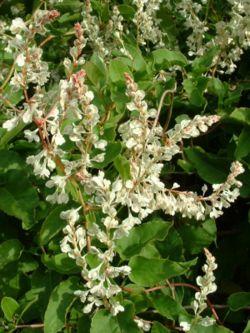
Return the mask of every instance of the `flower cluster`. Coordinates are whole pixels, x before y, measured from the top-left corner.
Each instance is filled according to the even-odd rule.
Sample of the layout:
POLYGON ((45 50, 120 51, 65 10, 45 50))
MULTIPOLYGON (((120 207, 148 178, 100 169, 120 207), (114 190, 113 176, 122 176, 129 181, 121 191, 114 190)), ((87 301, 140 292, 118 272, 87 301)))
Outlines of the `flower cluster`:
POLYGON ((138 43, 145 46, 149 42, 153 43, 157 47, 164 47, 164 42, 163 40, 164 34, 159 27, 160 21, 157 17, 157 12, 160 8, 162 0, 133 0, 133 3, 136 5, 137 9, 133 22, 137 25, 138 33, 137 37, 138 43))
MULTIPOLYGON (((200 19, 199 15, 202 10, 202 5, 192 0, 183 0, 178 3, 177 8, 184 19, 184 26, 189 30, 191 28, 192 32, 187 38, 186 43, 189 49, 188 56, 199 55, 203 55, 204 51, 205 34, 209 29, 206 20, 200 19)), ((207 2, 206 0, 201 3, 205 6, 207 2)))
POLYGON ((198 316, 205 310, 207 306, 207 301, 206 303, 207 297, 208 295, 216 291, 217 287, 214 281, 215 281, 214 270, 216 270, 217 266, 215 259, 210 252, 206 249, 205 250, 206 259, 206 263, 202 268, 204 275, 202 276, 198 276, 196 279, 197 284, 200 288, 200 291, 195 293, 195 299, 193 303, 193 308, 196 315, 198 316))
MULTIPOLYGON (((128 265, 120 265, 117 259, 116 241, 127 236, 134 227, 142 223, 147 216, 159 210, 170 216, 178 215, 203 221, 207 216, 217 217, 238 197, 241 183, 235 178, 244 171, 239 161, 232 164, 230 174, 224 183, 212 185, 212 194, 207 196, 191 191, 182 190, 178 183, 168 184, 162 176, 162 168, 176 155, 182 153, 183 141, 198 136, 220 121, 220 117, 215 115, 196 115, 193 119, 181 121, 168 131, 158 122, 162 103, 154 108, 145 100, 146 94, 129 74, 125 73, 126 96, 129 100, 125 106, 130 116, 119 123, 117 135, 123 148, 122 154, 129 164, 129 176, 125 179, 116 173, 111 175, 105 170, 97 170, 99 164, 105 161, 108 143, 101 130, 102 116, 98 101, 95 97, 95 89, 89 86, 86 71, 82 67, 85 63, 84 47, 89 43, 104 60, 112 51, 107 41, 113 38, 117 41, 123 55, 129 56, 123 43, 122 36, 124 32, 123 19, 117 6, 113 6, 113 16, 104 30, 100 29, 98 18, 93 12, 90 1, 86 0, 82 23, 76 23, 74 27, 75 41, 69 52, 71 56, 63 61, 66 75, 56 87, 55 97, 50 99, 44 87, 49 78, 48 64, 42 60, 42 48, 35 45, 33 41, 36 34, 42 35, 46 34, 46 26, 60 15, 57 11, 37 10, 30 21, 26 22, 19 18, 13 20, 9 29, 13 36, 6 46, 6 52, 15 52, 14 75, 9 83, 23 92, 24 100, 23 107, 11 109, 10 118, 3 123, 3 128, 9 131, 21 124, 25 126, 29 124, 32 128, 24 130, 24 136, 30 142, 34 141, 42 146, 38 153, 27 157, 27 163, 33 167, 34 174, 46 180, 45 186, 51 191, 45 199, 52 204, 66 204, 72 199, 81 205, 62 212, 60 217, 68 223, 63 230, 64 236, 61 242, 61 251, 76 261, 81 270, 81 275, 85 283, 83 288, 74 292, 84 304, 83 312, 88 313, 99 307, 106 307, 114 316, 124 310, 120 295, 122 291, 120 280, 127 277, 132 271, 128 265), (118 213, 122 210, 127 212, 125 217, 118 213), (94 217, 88 211, 97 211, 94 217)), ((164 35, 160 30, 156 14, 160 7, 162 0, 133 0, 137 8, 134 21, 138 29, 138 43, 145 46, 150 41, 157 46, 163 46, 164 35)), ((205 276, 196 278, 201 291, 196 293, 193 307, 197 317, 206 308, 206 296, 215 290, 213 270, 217 267, 212 256, 206 249, 207 262, 203 269, 205 276)), ((202 7, 198 4, 192 9, 196 16, 186 17, 192 27, 196 24, 193 36, 189 38, 190 54, 202 54, 199 48, 203 45, 204 33, 207 28, 195 20, 202 7)), ((136 316, 135 321, 139 327, 145 331, 150 331, 150 323, 136 316)), ((181 13, 185 16, 192 2, 188 1, 184 4, 180 2, 181 13)), ((243 11, 234 4, 235 10, 243 11)), ((8 30, 4 25, 1 30, 8 30)))
POLYGON ((124 19, 120 14, 119 8, 116 5, 111 8, 112 15, 104 29, 100 29, 99 18, 94 13, 91 5, 91 1, 87 0, 85 5, 85 9, 83 13, 83 20, 82 22, 83 28, 88 40, 92 47, 98 54, 102 58, 106 59, 111 57, 115 44, 122 54, 129 56, 129 53, 126 49, 124 45, 122 36, 124 32, 124 28, 123 23, 124 19))
POLYGON ((207 38, 206 33, 210 32, 208 18, 206 13, 204 20, 204 13, 207 9, 207 0, 202 1, 202 4, 189 0, 182 0, 177 6, 177 8, 184 19, 184 24, 187 29, 193 32, 187 37, 187 45, 189 49, 188 53, 190 56, 197 55, 202 55, 214 46, 218 47, 219 52, 214 59, 214 65, 219 68, 219 73, 232 74, 235 70, 236 64, 240 59, 244 49, 248 49, 250 45, 250 33, 249 24, 250 14, 249 1, 247 0, 240 1, 228 0, 232 7, 231 8, 230 17, 228 21, 219 21, 215 23, 216 30, 216 34, 212 37, 207 38))

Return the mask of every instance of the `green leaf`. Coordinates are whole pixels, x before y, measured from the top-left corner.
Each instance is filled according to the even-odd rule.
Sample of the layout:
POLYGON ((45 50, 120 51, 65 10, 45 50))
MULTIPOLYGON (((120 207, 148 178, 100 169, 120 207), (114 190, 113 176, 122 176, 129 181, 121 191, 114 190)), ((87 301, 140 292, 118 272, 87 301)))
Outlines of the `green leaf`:
POLYGON ((92 163, 94 167, 100 169, 105 167, 109 164, 120 154, 122 147, 120 143, 121 142, 109 142, 107 146, 105 152, 105 157, 103 162, 99 163, 94 162, 92 163))
POLYGON ((89 333, 90 331, 90 320, 89 316, 85 315, 84 315, 78 319, 77 322, 77 333, 86 333, 84 332, 89 333))
POLYGON ((244 333, 250 333, 250 320, 248 320, 247 326, 245 328, 243 332, 244 333))
POLYGON ((234 332, 222 326, 215 325, 206 327, 198 324, 194 325, 193 325, 190 330, 189 333, 223 333, 232 333, 234 332))
POLYGON ((23 253, 21 257, 21 261, 20 259, 18 265, 19 266, 19 270, 24 273, 28 273, 33 271, 37 269, 39 265, 37 261, 35 260, 34 260, 33 256, 28 253, 23 253))
POLYGON ((240 134, 235 154, 236 159, 241 159, 247 156, 250 152, 250 129, 247 127, 245 127, 240 134))
POLYGON ((189 98, 190 103, 198 107, 200 107, 206 103, 206 101, 204 97, 203 96, 204 90, 205 92, 207 82, 207 78, 200 78, 196 81, 192 79, 185 79, 183 82, 183 86, 187 94, 188 100, 189 98))
POLYGON ((0 150, 0 157, 1 155, 0 164, 0 173, 4 173, 10 170, 20 170, 25 167, 25 163, 23 161, 17 153, 13 151, 4 150, 0 150))
POLYGON ((39 200, 37 192, 28 179, 25 173, 18 170, 11 170, 5 174, 2 183, 5 184, 0 187, 0 209, 7 214, 15 217, 22 220, 23 228, 27 230, 31 228, 35 222, 34 213, 34 208, 38 206, 39 200))
POLYGON ((67 311, 70 306, 75 298, 74 291, 77 290, 77 286, 78 278, 72 277, 67 280, 62 282, 52 291, 47 308, 45 313, 44 322, 44 333, 55 333, 60 331, 65 325, 66 321, 66 317, 67 311))
POLYGON ((123 155, 118 155, 114 160, 114 165, 116 169, 119 173, 121 177, 123 180, 127 180, 131 178, 130 171, 130 164, 126 157, 122 156, 123 155))
POLYGON ((125 19, 129 19, 133 18, 136 12, 134 8, 131 6, 123 4, 119 5, 118 4, 118 8, 120 13, 125 19))
POLYGON ((226 89, 223 83, 220 79, 214 77, 210 77, 212 78, 209 78, 208 84, 207 86, 208 92, 213 94, 216 95, 221 98, 225 96, 226 92, 226 89))
POLYGON ((49 268, 49 269, 57 272, 63 274, 71 274, 80 272, 80 268, 76 265, 75 260, 72 259, 68 257, 68 255, 64 253, 60 253, 53 256, 47 255, 48 254, 43 254, 41 259, 43 264, 49 268))
POLYGON ((227 303, 232 311, 237 311, 246 307, 250 306, 250 292, 237 292, 239 293, 235 293, 229 296, 228 301, 227 303))
POLYGON ((129 68, 127 64, 125 63, 124 58, 118 58, 110 61, 109 70, 109 74, 111 81, 115 83, 120 81, 125 82, 124 74, 126 73, 130 73, 131 75, 129 68))
POLYGON ((23 246, 18 239, 9 239, 0 244, 0 269, 1 269, 6 265, 11 262, 16 261, 20 258, 21 255, 23 250, 23 246))
POLYGON ((1 270, 0 277, 1 275, 0 282, 0 297, 5 296, 9 296, 15 298, 17 298, 23 292, 25 292, 24 287, 24 283, 23 274, 19 272, 18 267, 17 261, 12 261, 3 267, 1 270))
POLYGON ((175 300, 169 296, 164 294, 163 293, 159 291, 160 292, 154 292, 152 293, 148 296, 157 312, 168 319, 173 320, 177 320, 180 314, 181 315, 187 315, 187 313, 183 307, 175 300))
POLYGON ((205 53, 204 54, 203 56, 198 57, 194 60, 192 64, 193 70, 196 74, 201 74, 205 72, 208 72, 213 62, 214 57, 216 56, 219 50, 219 48, 217 47, 213 47, 205 53))
POLYGON ((144 257, 149 258, 161 258, 161 254, 160 253, 154 244, 154 242, 150 242, 146 244, 142 249, 139 254, 144 257))
POLYGON ((154 322, 152 328, 151 333, 170 333, 170 330, 165 327, 160 323, 158 322, 154 322))
POLYGON ((185 274, 189 269, 192 266, 196 264, 197 260, 195 259, 191 261, 183 262, 176 262, 166 259, 151 258, 147 258, 140 256, 133 256, 129 262, 129 266, 131 267, 132 271, 129 277, 131 281, 141 286, 148 287, 152 286, 164 280, 185 274))
POLYGON ((243 108, 237 108, 230 114, 230 118, 247 125, 250 125, 250 108, 246 108, 242 107, 243 108))
POLYGON ((56 9, 57 7, 60 11, 67 12, 72 12, 76 10, 79 10, 82 5, 82 3, 78 0, 65 0, 62 2, 57 2, 55 3, 56 9))
POLYGON ((117 317, 112 316, 111 313, 106 310, 103 309, 96 312, 92 319, 90 333, 101 333, 99 332, 106 333, 122 333, 121 329, 120 329, 117 317))
POLYGON ((19 305, 13 298, 9 297, 3 297, 1 301, 1 308, 3 312, 5 317, 8 321, 12 321, 13 319, 13 317, 19 307, 19 305))
POLYGON ((203 224, 197 225, 197 221, 194 225, 187 224, 184 224, 178 228, 178 231, 182 238, 184 246, 188 251, 191 254, 197 254, 201 252, 204 247, 208 247, 212 242, 216 240, 216 238, 217 230, 215 221, 211 219, 207 219, 203 224))
POLYGON ((184 151, 189 161, 193 164, 197 171, 199 176, 204 180, 211 184, 221 183, 225 181, 229 170, 229 164, 227 159, 218 157, 217 155, 213 155, 205 152, 204 150, 199 147, 192 148, 186 148, 184 151))
POLYGON ((116 244, 117 244, 116 248, 121 257, 125 259, 140 253, 143 247, 149 242, 153 240, 163 240, 167 236, 168 232, 172 225, 171 223, 165 221, 160 219, 161 218, 156 218, 151 221, 135 227, 131 230, 128 236, 118 240, 116 244))
POLYGON ((91 57, 91 61, 89 61, 85 64, 85 68, 87 75, 89 79, 95 86, 99 88, 99 89, 104 87, 106 83, 106 69, 105 65, 101 59, 95 54, 91 57))
POLYGON ((182 260, 179 258, 181 258, 183 251, 183 243, 182 239, 180 235, 175 229, 176 228, 171 228, 167 236, 164 241, 160 242, 157 242, 156 247, 157 245, 157 248, 160 252, 162 257, 170 259, 175 261, 176 260, 182 260))
POLYGON ((141 72, 145 71, 147 66, 146 61, 145 61, 139 48, 134 46, 135 45, 128 44, 130 43, 125 43, 125 48, 128 52, 129 50, 130 55, 133 57, 132 66, 135 71, 141 72))
POLYGON ((126 300, 122 305, 124 306, 124 311, 119 313, 117 317, 121 333, 140 333, 141 331, 138 327, 136 323, 134 322, 135 312, 135 308, 133 303, 129 301, 126 300))
POLYGON ((241 188, 240 189, 240 193, 241 197, 245 198, 249 198, 250 194, 250 169, 245 169, 245 172, 237 178, 239 178, 239 179, 242 183, 243 184, 241 188))
POLYGON ((179 65, 183 67, 188 64, 188 62, 186 58, 182 53, 178 51, 174 51, 166 49, 159 49, 152 52, 154 60, 155 63, 159 65, 164 65, 168 67, 175 65, 179 65))
POLYGON ((20 122, 15 128, 10 131, 8 131, 1 137, 0 142, 0 149, 5 148, 8 143, 24 129, 26 125, 22 122, 20 122))
POLYGON ((64 206, 60 206, 55 208, 54 208, 47 217, 44 222, 39 233, 39 244, 43 246, 44 245, 45 245, 56 235, 65 227, 66 223, 66 221, 61 219, 60 217, 60 213, 64 210, 66 210, 64 206))

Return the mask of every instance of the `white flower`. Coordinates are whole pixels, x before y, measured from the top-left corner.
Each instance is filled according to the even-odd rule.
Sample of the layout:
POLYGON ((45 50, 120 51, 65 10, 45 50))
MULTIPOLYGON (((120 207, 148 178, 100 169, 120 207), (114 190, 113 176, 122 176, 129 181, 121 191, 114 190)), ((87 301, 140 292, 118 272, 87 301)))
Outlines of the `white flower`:
POLYGON ((206 317, 201 319, 200 322, 201 325, 205 327, 211 326, 215 324, 216 320, 215 322, 215 319, 207 316, 206 317))
POLYGON ((124 308, 119 302, 115 301, 114 302, 111 298, 110 302, 111 306, 111 313, 114 317, 115 316, 120 312, 123 312, 125 309, 124 308))
POLYGON ((29 108, 28 110, 23 113, 22 115, 22 119, 25 124, 31 123, 32 122, 33 114, 29 108))
POLYGON ((57 129, 57 131, 55 135, 53 136, 53 140, 55 143, 55 144, 59 146, 65 143, 65 140, 61 133, 59 129, 57 129))
POLYGON ((12 34, 17 34, 21 32, 22 31, 26 31, 27 29, 26 25, 25 24, 25 23, 22 18, 18 17, 18 18, 13 19, 10 27, 10 30, 12 34))
POLYGON ((69 197, 67 193, 66 194, 65 189, 67 181, 67 177, 63 176, 55 175, 57 176, 52 176, 50 180, 46 182, 46 187, 50 188, 55 187, 56 187, 56 192, 55 190, 54 194, 48 195, 45 199, 53 204, 56 203, 61 204, 66 203, 69 201, 69 197))
POLYGON ((184 321, 182 321, 181 323, 180 321, 180 326, 184 332, 188 332, 190 330, 191 326, 188 322, 184 321))
POLYGON ((76 290, 74 293, 75 296, 79 297, 82 303, 85 303, 87 296, 89 292, 87 291, 80 290, 76 290))
POLYGON ((34 170, 34 174, 43 178, 49 177, 51 171, 52 171, 56 168, 56 164, 55 163, 52 159, 49 154, 46 150, 42 150, 41 152, 36 155, 32 155, 28 157, 27 156, 26 163, 32 165, 33 165, 34 170))
POLYGON ((72 209, 65 211, 61 212, 60 217, 65 220, 66 220, 71 224, 75 224, 75 223, 80 217, 78 211, 82 208, 80 207, 76 209, 72 209))
POLYGON ((10 131, 15 128, 18 124, 19 120, 19 117, 16 116, 11 119, 4 122, 2 126, 4 128, 8 131, 10 131))
POLYGON ((105 159, 105 153, 100 153, 102 154, 99 154, 93 157, 92 160, 93 161, 98 163, 102 163, 105 159))
POLYGON ((119 222, 116 219, 109 216, 107 216, 104 220, 103 218, 103 222, 106 228, 110 229, 112 228, 116 228, 119 222))
POLYGON ((37 135, 38 129, 32 131, 30 130, 25 130, 24 133, 25 138, 29 141, 27 142, 33 142, 31 141, 37 142, 41 141, 40 140, 39 136, 37 135))
POLYGON ((134 319, 134 320, 138 326, 140 328, 144 331, 146 332, 150 331, 151 327, 151 326, 150 322, 144 320, 138 317, 137 317, 135 318, 134 319))
POLYGON ((94 144, 95 148, 102 150, 106 150, 105 149, 107 145, 107 141, 105 140, 100 140, 98 141, 94 144))
POLYGON ((24 66, 26 59, 26 58, 23 53, 22 53, 18 55, 16 59, 16 62, 19 67, 20 67, 24 66))

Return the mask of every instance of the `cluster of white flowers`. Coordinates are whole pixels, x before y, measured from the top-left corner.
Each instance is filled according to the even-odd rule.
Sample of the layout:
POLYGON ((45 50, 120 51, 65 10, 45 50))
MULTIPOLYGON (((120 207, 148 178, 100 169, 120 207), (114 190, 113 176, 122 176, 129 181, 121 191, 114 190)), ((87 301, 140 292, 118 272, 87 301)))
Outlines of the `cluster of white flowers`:
POLYGON ((232 203, 236 200, 240 193, 239 189, 243 185, 240 181, 235 178, 244 172, 244 169, 240 163, 236 161, 231 166, 230 171, 231 171, 227 179, 224 183, 220 184, 216 184, 212 185, 213 189, 213 192, 209 198, 211 205, 210 217, 215 218, 219 217, 222 213, 222 209, 230 207, 231 203, 232 203))
POLYGON ((83 19, 82 23, 84 30, 84 32, 93 49, 104 59, 110 57, 113 51, 115 46, 125 55, 129 55, 129 53, 126 49, 123 42, 122 36, 124 31, 123 22, 124 20, 120 13, 118 6, 114 5, 111 10, 112 14, 108 22, 105 26, 105 28, 100 28, 99 18, 94 14, 91 5, 91 1, 87 0, 85 4, 85 9, 83 12, 83 19))
POLYGON ((140 329, 141 329, 146 332, 150 331, 151 327, 151 323, 148 321, 142 319, 138 317, 135 317, 134 320, 140 329))
POLYGON ((119 131, 127 149, 127 155, 130 164, 131 178, 120 191, 121 199, 121 204, 130 207, 134 213, 139 214, 139 218, 144 218, 149 214, 157 210, 163 210, 166 214, 173 215, 180 212, 183 217, 194 217, 198 220, 205 219, 206 214, 215 217, 215 210, 218 216, 222 211, 223 207, 227 207, 239 194, 239 188, 242 184, 234 178, 244 170, 238 161, 232 165, 232 171, 225 184, 218 185, 214 185, 212 194, 208 197, 203 197, 194 192, 189 192, 177 190, 179 184, 174 184, 172 188, 167 188, 160 178, 160 176, 164 161, 170 161, 174 155, 181 153, 181 147, 179 143, 184 139, 195 137, 207 131, 210 126, 219 121, 219 116, 196 116, 191 120, 183 120, 172 129, 168 130, 164 135, 163 128, 159 124, 150 128, 150 118, 155 117, 156 111, 148 108, 148 104, 144 101, 145 93, 141 90, 139 90, 136 84, 128 74, 126 74, 127 90, 127 95, 131 97, 132 101, 126 105, 129 111, 137 111, 138 115, 133 116, 119 127, 119 131), (238 173, 233 170, 237 164, 238 173))
POLYGON ((185 332, 189 332, 192 326, 192 322, 198 323, 202 326, 206 327, 211 326, 216 322, 214 318, 206 316, 207 317, 201 317, 201 313, 207 308, 207 296, 212 293, 213 293, 217 290, 217 286, 215 282, 214 270, 218 267, 215 261, 215 257, 209 252, 209 250, 205 248, 204 251, 206 258, 206 263, 203 265, 202 270, 205 274, 203 276, 199 276, 196 278, 196 282, 200 290, 195 293, 195 299, 192 304, 193 309, 195 314, 194 320, 190 322, 186 321, 181 321, 180 324, 181 329, 185 332))
POLYGON ((200 291, 196 292, 195 295, 195 299, 193 303, 193 308, 196 315, 197 316, 199 316, 207 307, 207 296, 217 290, 217 286, 215 282, 214 270, 216 270, 217 266, 215 259, 210 252, 206 249, 204 249, 204 250, 206 257, 206 263, 202 268, 204 274, 203 276, 199 276, 196 278, 196 282, 199 287, 200 287, 200 291))
POLYGON ((47 11, 49 10, 37 10, 34 15, 33 19, 27 23, 20 17, 13 19, 9 28, 10 32, 14 35, 13 38, 8 38, 5 34, 3 37, 7 44, 4 51, 14 54, 15 62, 16 66, 14 75, 10 83, 17 89, 26 89, 28 83, 33 83, 42 87, 47 82, 49 75, 49 71, 48 64, 42 60, 42 54, 43 52, 41 48, 33 45, 35 36, 37 34, 43 35, 46 31, 45 25, 56 19, 60 14, 55 10, 47 11))
MULTIPOLYGON (((84 59, 82 55, 82 51, 86 45, 87 42, 84 36, 84 31, 82 26, 79 22, 77 23, 76 23, 74 27, 75 31, 76 38, 74 42, 74 46, 70 48, 70 54, 73 60, 73 64, 76 66, 78 64, 84 64, 84 59)), ((71 64, 70 59, 66 58, 65 62, 64 62, 67 66, 68 68, 71 64)))
POLYGON ((159 11, 162 0, 133 0, 133 3, 136 5, 137 9, 133 22, 136 24, 138 32, 137 38, 138 44, 145 46, 148 42, 153 43, 157 47, 164 47, 164 43, 163 39, 164 35, 159 26, 161 20, 157 18, 157 11, 159 11))
MULTIPOLYGON (((96 163, 104 162, 107 144, 100 130, 100 114, 95 102, 94 93, 87 84, 85 71, 78 68, 84 63, 83 50, 88 40, 96 46, 104 58, 107 54, 96 17, 91 14, 91 4, 87 0, 83 23, 75 25, 76 40, 70 51, 71 58, 64 59, 66 78, 60 80, 58 90, 52 103, 45 101, 47 96, 42 89, 48 78, 48 65, 41 60, 42 50, 31 43, 35 33, 45 34, 45 24, 59 16, 58 12, 38 10, 28 24, 19 18, 13 20, 9 30, 15 35, 6 49, 15 51, 17 68, 11 81, 13 85, 23 89, 25 100, 23 108, 2 126, 9 131, 20 123, 36 125, 36 129, 25 130, 24 134, 27 140, 41 143, 42 149, 38 153, 27 158, 27 163, 33 166, 35 175, 46 179, 46 187, 55 191, 46 198, 52 204, 68 203, 70 197, 68 187, 73 186, 81 207, 70 209, 61 213, 61 218, 68 222, 63 231, 65 235, 61 243, 61 250, 74 260, 81 269, 81 275, 86 282, 83 289, 75 292, 84 304, 84 312, 88 313, 97 307, 104 306, 114 315, 124 310, 118 295, 122 290, 118 283, 120 278, 128 276, 131 270, 129 266, 115 266, 116 241, 122 237, 127 236, 132 228, 140 224, 145 217, 159 209, 172 216, 179 212, 183 217, 194 217, 199 221, 207 216, 216 217, 237 198, 241 184, 236 178, 244 170, 239 162, 232 163, 230 174, 225 183, 213 186, 213 193, 206 197, 193 192, 180 190, 177 183, 168 185, 162 180, 161 173, 164 164, 181 152, 183 140, 198 136, 221 119, 217 116, 197 116, 190 120, 184 120, 165 133, 158 121, 160 109, 150 108, 145 99, 145 92, 140 89, 129 74, 125 74, 126 94, 130 100, 126 106, 130 114, 130 118, 119 126, 118 131, 124 148, 123 154, 130 164, 130 179, 124 181, 119 175, 111 180, 105 175, 105 171, 93 169, 96 163), (88 207, 98 210, 96 222, 87 218, 88 207), (28 96, 27 89, 30 83, 36 85, 34 96, 28 96), (121 220, 118 213, 122 207, 128 211, 127 217, 121 220), (71 158, 65 143, 69 143, 77 153, 71 158)), ((163 37, 157 25, 156 14, 160 7, 161 1, 135 0, 138 9, 135 20, 139 30, 139 42, 143 45, 150 39, 153 43, 161 46, 163 37)), ((212 291, 212 272, 215 268, 211 255, 206 251, 207 263, 204 267, 205 277, 196 279, 201 288, 201 292, 196 294, 195 313, 200 314, 203 309, 206 295, 212 291), (206 281, 210 283, 205 290, 206 281)), ((118 33, 115 38, 120 39, 123 30, 122 21, 118 8, 114 7, 114 16, 107 32, 109 39, 112 29, 118 33)), ((136 324, 145 331, 151 330, 149 322, 135 317, 136 324)))
POLYGON ((218 68, 219 73, 232 74, 236 68, 236 62, 240 60, 242 54, 244 49, 248 49, 250 45, 250 5, 248 0, 234 1, 236 0, 228 0, 232 7, 229 16, 230 17, 228 21, 220 21, 215 24, 216 32, 212 39, 211 36, 206 39, 206 34, 209 30, 208 16, 204 18, 204 13, 207 9, 207 0, 203 0, 201 4, 192 0, 182 0, 176 7, 185 20, 184 24, 187 29, 191 29, 192 33, 187 37, 187 45, 189 49, 188 53, 190 56, 197 55, 202 55, 214 46, 218 47, 219 51, 217 55, 214 59, 214 63, 218 68))
MULTIPOLYGON (((186 42, 189 49, 188 53, 190 56, 197 55, 202 55, 204 52, 204 47, 203 49, 205 34, 209 29, 206 21, 200 19, 199 14, 202 9, 202 5, 192 0, 182 0, 177 4, 177 8, 185 20, 184 25, 187 29, 191 29, 192 33, 188 36, 186 42)), ((203 1, 202 4, 205 5, 207 1, 203 1)))
POLYGON ((215 64, 219 67, 219 72, 222 73, 230 74, 234 72, 237 66, 235 63, 239 61, 244 50, 248 49, 250 46, 250 4, 248 0, 234 1, 236 0, 227 0, 231 3, 232 7, 230 15, 230 20, 227 22, 221 21, 216 24, 216 34, 213 40, 207 43, 207 49, 212 46, 219 46, 220 51, 218 56, 214 60, 215 64))

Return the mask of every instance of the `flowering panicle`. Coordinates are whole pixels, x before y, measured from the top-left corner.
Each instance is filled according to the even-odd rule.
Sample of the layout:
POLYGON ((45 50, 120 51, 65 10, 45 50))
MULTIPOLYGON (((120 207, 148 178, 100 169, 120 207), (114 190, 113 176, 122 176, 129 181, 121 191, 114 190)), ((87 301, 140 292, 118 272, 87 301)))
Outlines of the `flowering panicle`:
POLYGON ((156 210, 163 210, 166 214, 173 215, 179 213, 184 217, 194 217, 199 220, 204 219, 207 214, 214 218, 216 209, 218 215, 222 211, 223 207, 227 207, 226 203, 230 202, 232 195, 228 200, 223 197, 228 195, 232 187, 236 198, 239 194, 238 189, 234 186, 240 186, 240 183, 231 181, 221 185, 226 187, 225 195, 218 191, 216 197, 216 185, 214 188, 214 194, 206 198, 204 198, 196 193, 177 190, 178 184, 171 188, 167 188, 160 178, 160 176, 164 161, 170 161, 174 155, 181 153, 181 148, 179 144, 182 140, 198 136, 207 131, 209 127, 218 122, 220 118, 217 116, 201 116, 197 115, 193 120, 184 120, 166 133, 166 137, 164 141, 162 140, 163 129, 159 124, 150 129, 149 117, 154 117, 156 113, 155 110, 148 110, 148 104, 144 101, 145 93, 139 89, 130 76, 126 73, 127 91, 127 95, 133 100, 127 104, 128 111, 138 111, 138 116, 133 117, 119 127, 119 131, 126 147, 128 151, 127 155, 130 163, 131 180, 127 181, 124 186, 120 191, 120 203, 131 208, 133 212, 139 214, 139 218, 144 218, 149 214, 156 210))
POLYGON ((90 1, 88 0, 85 5, 85 10, 83 14, 83 20, 82 24, 88 40, 92 46, 94 50, 98 53, 98 55, 104 59, 107 59, 108 55, 110 57, 115 46, 125 55, 130 56, 129 52, 125 48, 122 37, 124 30, 123 22, 124 20, 120 13, 119 9, 116 5, 111 9, 112 13, 111 17, 108 22, 105 26, 105 28, 100 29, 99 20, 97 16, 93 14, 92 6, 90 1))
POLYGON ((216 270, 217 266, 215 259, 210 252, 206 249, 204 249, 205 254, 206 258, 206 263, 202 268, 204 275, 202 276, 198 276, 196 279, 197 284, 200 288, 200 291, 195 293, 195 299, 193 303, 193 308, 196 315, 198 316, 205 310, 207 306, 207 301, 206 303, 207 297, 208 295, 216 291, 217 287, 215 282, 214 270, 216 270))
POLYGON ((204 51, 205 34, 209 29, 206 20, 202 20, 199 15, 203 8, 203 5, 206 5, 206 0, 202 2, 202 4, 197 3, 192 0, 183 0, 178 3, 177 8, 184 19, 184 25, 187 29, 191 29, 192 33, 188 37, 186 42, 189 49, 188 53, 190 56, 197 55, 203 55, 204 51))
POLYGON ((84 36, 84 30, 81 24, 79 22, 77 23, 76 23, 74 27, 75 31, 76 38, 74 42, 74 46, 70 48, 70 54, 73 59, 73 62, 75 66, 78 64, 82 64, 84 63, 84 59, 85 58, 81 57, 82 51, 86 45, 86 41, 87 42, 84 36))
POLYGON ((214 65, 218 67, 218 72, 229 74, 233 73, 236 67, 236 62, 240 60, 242 54, 244 49, 248 49, 250 45, 250 29, 249 24, 250 14, 249 1, 245 0, 241 1, 229 0, 228 1, 232 6, 230 14, 230 19, 227 21, 218 21, 215 25, 216 29, 216 33, 212 38, 206 39, 206 32, 209 32, 209 25, 207 19, 208 18, 202 19, 202 14, 203 10, 207 4, 207 0, 202 1, 202 5, 191 0, 184 0, 177 4, 177 8, 184 19, 184 24, 187 29, 191 29, 192 33, 187 37, 187 44, 190 56, 196 55, 201 56, 212 47, 216 46, 219 48, 219 52, 214 59, 214 65))
MULTIPOLYGON (((130 114, 129 119, 119 124, 118 134, 122 144, 124 157, 128 161, 130 169, 129 179, 124 180, 120 175, 109 176, 102 170, 96 170, 96 164, 104 161, 108 143, 100 130, 101 120, 94 92, 88 85, 85 70, 81 67, 85 62, 83 50, 87 43, 91 44, 101 57, 105 58, 112 53, 111 47, 115 39, 121 53, 130 57, 123 43, 124 21, 117 5, 112 8, 113 16, 104 28, 100 29, 99 18, 93 14, 90 0, 86 0, 83 21, 75 24, 75 43, 70 49, 70 57, 63 60, 66 77, 60 80, 53 103, 48 102, 48 95, 43 87, 49 79, 48 64, 42 60, 42 49, 33 43, 35 34, 45 35, 47 25, 60 15, 57 11, 37 10, 30 21, 24 22, 21 18, 13 19, 9 29, 13 36, 6 46, 6 52, 14 52, 15 56, 14 74, 10 82, 12 86, 23 91, 25 100, 21 109, 11 109, 12 118, 4 122, 3 128, 10 131, 20 123, 29 124, 37 127, 24 130, 24 137, 30 142, 41 143, 42 149, 35 155, 28 156, 27 163, 32 166, 35 175, 45 179, 49 194, 45 199, 52 204, 67 204, 70 199, 69 186, 74 187, 80 207, 63 211, 60 216, 68 223, 63 230, 64 236, 61 242, 61 251, 76 261, 81 270, 81 275, 85 282, 83 288, 74 292, 84 304, 83 312, 88 313, 99 307, 106 307, 114 316, 125 309, 120 302, 121 288, 119 284, 120 278, 128 276, 132 269, 127 265, 118 266, 116 245, 118 239, 128 235, 133 228, 141 223, 151 213, 160 210, 171 216, 179 213, 182 217, 195 218, 202 221, 206 216, 217 217, 238 197, 241 183, 235 178, 244 171, 239 161, 232 164, 230 174, 224 183, 213 185, 211 194, 207 196, 190 191, 181 190, 179 184, 166 184, 161 175, 165 163, 171 161, 174 156, 181 153, 183 140, 198 137, 221 119, 217 116, 197 116, 189 120, 183 120, 166 132, 158 121, 161 108, 151 108, 145 99, 146 95, 129 74, 125 74, 127 103, 126 107, 130 114), (98 211, 96 220, 89 219, 88 210, 93 208, 98 211), (128 212, 126 217, 121 218, 119 212, 123 208, 128 212), (32 97, 28 93, 30 84, 34 85, 32 97), (94 262, 88 259, 95 257, 94 262), (67 146, 72 147, 67 152, 67 146)), ((164 46, 164 34, 160 31, 157 13, 163 0, 134 0, 137 10, 134 21, 138 29, 138 41, 141 46, 151 42, 158 47, 164 46)), ((205 308, 207 295, 215 290, 213 271, 216 267, 214 259, 206 249, 207 262, 203 269, 205 276, 196 278, 201 290, 196 293, 193 307, 197 317, 205 308)), ((186 17, 187 25, 196 22, 197 26, 188 41, 191 54, 202 54, 206 28, 196 20, 201 10, 201 5, 197 4, 192 10, 196 13, 186 17)), ((150 323, 136 316, 135 321, 140 329, 150 331, 150 323)), ((188 0, 185 5, 180 3, 181 12, 184 17, 190 9, 188 0)), ((0 29, 4 31, 9 28, 0 24, 0 29)), ((234 4, 239 13, 242 9, 234 4)), ((166 78, 166 71, 160 75, 166 78)))
POLYGON ((162 0, 133 0, 133 3, 136 5, 137 9, 134 19, 134 23, 136 24, 138 31, 137 39, 139 44, 144 46, 149 42, 153 43, 157 47, 162 47, 165 45, 163 40, 164 34, 159 27, 160 19, 157 18, 157 12, 160 8, 162 0))

